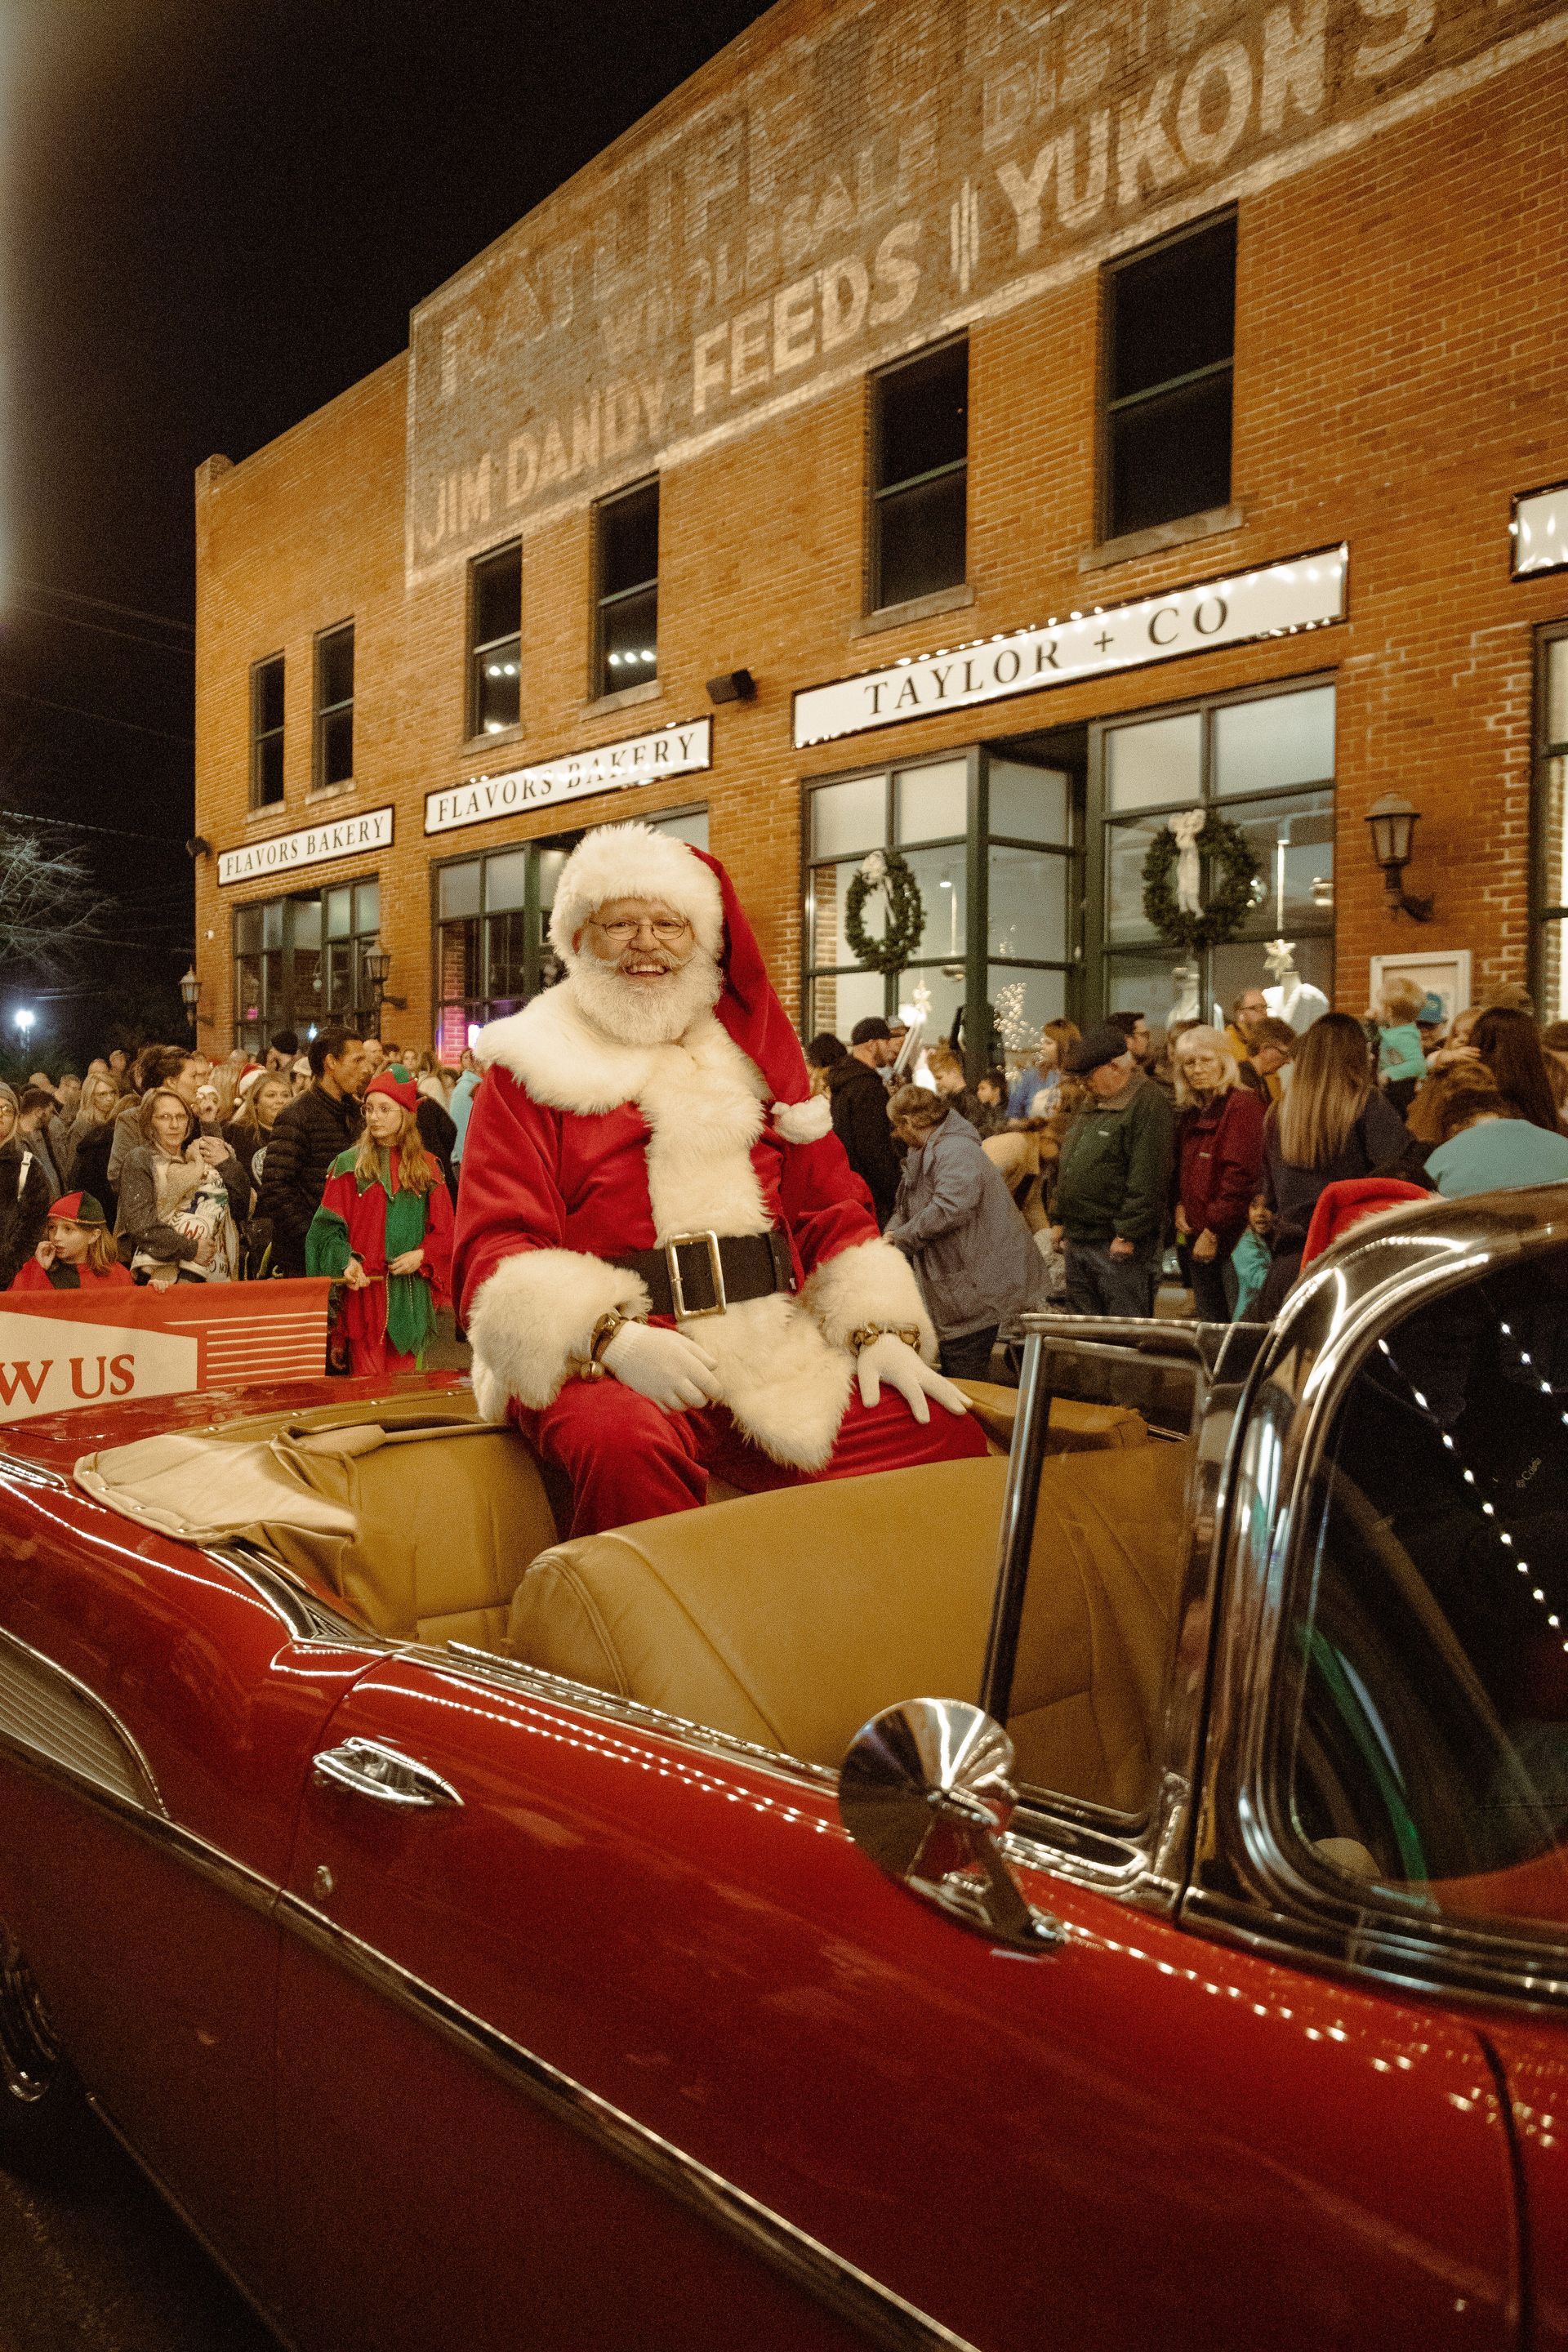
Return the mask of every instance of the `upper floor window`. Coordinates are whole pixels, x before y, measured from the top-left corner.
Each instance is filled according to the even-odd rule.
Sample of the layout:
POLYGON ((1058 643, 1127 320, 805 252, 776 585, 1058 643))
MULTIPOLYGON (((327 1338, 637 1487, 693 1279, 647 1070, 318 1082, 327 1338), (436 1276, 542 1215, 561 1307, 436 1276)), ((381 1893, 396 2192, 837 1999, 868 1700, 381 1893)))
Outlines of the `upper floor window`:
POLYGON ((350 782, 353 771, 354 626, 351 622, 318 637, 316 647, 313 784, 319 790, 350 782))
POLYGON ((596 691, 605 695, 657 677, 659 487, 656 479, 595 507, 596 691))
POLYGON ((895 605, 961 584, 966 577, 968 417, 968 343, 961 339, 882 373, 872 379, 872 471, 868 584, 872 610, 895 605))
POLYGON ((279 655, 254 665, 251 673, 251 805, 260 807, 284 799, 284 656, 279 655))
POLYGON ((475 562, 471 566, 469 610, 470 645, 468 734, 495 734, 518 725, 521 714, 521 551, 518 542, 475 562))
POLYGON ((1561 627, 1544 636, 1540 647, 1537 708, 1538 760, 1535 812, 1537 932, 1535 943, 1535 993, 1541 1018, 1548 1024, 1568 1020, 1568 943, 1563 936, 1568 920, 1568 627, 1561 627))
POLYGON ((1114 538, 1227 504, 1231 494, 1236 242, 1236 217, 1231 215, 1120 262, 1106 273, 1106 360, 1102 374, 1102 536, 1114 538))

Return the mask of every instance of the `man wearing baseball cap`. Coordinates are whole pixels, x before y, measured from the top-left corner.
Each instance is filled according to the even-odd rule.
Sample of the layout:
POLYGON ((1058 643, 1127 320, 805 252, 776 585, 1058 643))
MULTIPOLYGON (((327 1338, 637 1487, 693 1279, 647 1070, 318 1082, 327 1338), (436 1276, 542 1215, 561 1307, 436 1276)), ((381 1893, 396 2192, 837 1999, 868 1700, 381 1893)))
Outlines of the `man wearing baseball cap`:
POLYGON ((1152 1316, 1169 1198, 1173 1139, 1173 1115, 1163 1092, 1140 1071, 1124 1032, 1107 1022, 1090 1028, 1068 1055, 1068 1070, 1086 1081, 1091 1099, 1075 1119, 1063 1146, 1057 1193, 1057 1219, 1066 1237, 1068 1308, 1084 1314, 1142 1317, 1152 1316))

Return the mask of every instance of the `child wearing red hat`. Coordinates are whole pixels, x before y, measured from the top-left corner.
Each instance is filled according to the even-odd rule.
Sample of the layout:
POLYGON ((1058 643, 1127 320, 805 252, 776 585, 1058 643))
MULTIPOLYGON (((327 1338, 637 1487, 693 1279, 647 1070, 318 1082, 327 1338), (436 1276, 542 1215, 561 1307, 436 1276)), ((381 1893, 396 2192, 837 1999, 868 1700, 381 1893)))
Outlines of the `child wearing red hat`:
POLYGON ((33 1256, 23 1264, 9 1287, 20 1291, 67 1291, 110 1286, 135 1286, 131 1273, 121 1261, 101 1205, 91 1194, 77 1192, 62 1196, 49 1209, 45 1235, 33 1256))
POLYGON ((374 1076, 363 1096, 364 1133, 359 1143, 335 1159, 306 1239, 306 1272, 343 1281, 345 1292, 336 1334, 347 1346, 351 1371, 357 1376, 377 1376, 420 1368, 438 1308, 449 1299, 453 1217, 451 1200, 439 1171, 422 1148, 416 1122, 417 1087, 405 1069, 395 1064, 374 1076))

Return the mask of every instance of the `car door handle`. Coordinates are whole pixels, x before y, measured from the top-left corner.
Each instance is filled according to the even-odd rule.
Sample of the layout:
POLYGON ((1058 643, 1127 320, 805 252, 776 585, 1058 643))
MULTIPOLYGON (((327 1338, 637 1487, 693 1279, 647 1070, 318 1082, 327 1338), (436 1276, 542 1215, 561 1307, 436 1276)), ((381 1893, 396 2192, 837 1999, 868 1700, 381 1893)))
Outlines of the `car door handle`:
POLYGON ((453 1786, 431 1768, 381 1742, 353 1737, 332 1749, 318 1753, 313 1760, 312 1778, 318 1784, 331 1784, 376 1801, 407 1808, 460 1806, 464 1801, 453 1786))

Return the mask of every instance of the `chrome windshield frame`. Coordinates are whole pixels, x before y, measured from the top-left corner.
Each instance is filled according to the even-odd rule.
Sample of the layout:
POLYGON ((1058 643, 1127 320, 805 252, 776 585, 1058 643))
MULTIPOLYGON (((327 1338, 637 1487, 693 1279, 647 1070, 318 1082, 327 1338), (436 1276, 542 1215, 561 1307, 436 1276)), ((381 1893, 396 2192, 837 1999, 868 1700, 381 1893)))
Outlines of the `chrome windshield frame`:
POLYGON ((1190 1885, 1181 1906, 1184 1922, 1213 1937, 1405 1990, 1445 1991, 1539 2004, 1568 2000, 1568 1933, 1560 1947, 1415 1910, 1396 1897, 1311 1872, 1286 1820, 1274 1763, 1280 1682, 1293 1597, 1310 1565, 1317 1482, 1324 1447, 1352 1381, 1380 1338, 1422 1306, 1505 1265, 1568 1249, 1568 1186, 1453 1201, 1431 1200, 1380 1219, 1376 1230, 1331 1251, 1298 1286, 1269 1333, 1237 1433, 1220 1534, 1215 1646, 1190 1885))

